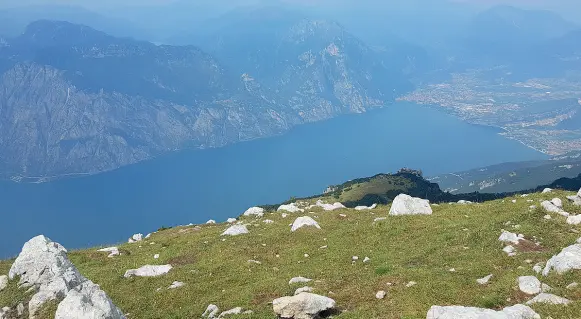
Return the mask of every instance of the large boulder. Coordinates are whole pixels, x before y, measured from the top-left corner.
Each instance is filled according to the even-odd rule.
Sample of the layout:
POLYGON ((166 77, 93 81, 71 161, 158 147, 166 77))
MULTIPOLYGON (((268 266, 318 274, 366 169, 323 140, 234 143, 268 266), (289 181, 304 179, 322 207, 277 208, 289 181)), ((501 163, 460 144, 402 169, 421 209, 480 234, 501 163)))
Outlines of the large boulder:
POLYGON ((33 238, 24 244, 21 252, 13 264, 9 272, 9 278, 12 279, 19 277, 19 283, 20 287, 26 288, 30 287, 36 290, 29 303, 29 314, 33 318, 41 305, 48 301, 64 298, 69 291, 82 283, 86 280, 78 271, 70 261, 67 256, 67 250, 59 244, 52 241, 44 236, 41 235, 33 238))
POLYGON ((573 202, 573 204, 577 206, 581 206, 581 188, 576 195, 572 196, 567 196, 567 200, 568 199, 573 202))
POLYGON ((107 314, 109 308, 116 309, 114 313, 118 313, 121 317, 75 317, 79 318, 122 318, 121 312, 112 304, 104 292, 96 285, 81 275, 68 258, 66 249, 59 244, 52 241, 44 236, 40 235, 29 240, 23 247, 21 252, 13 264, 9 272, 9 279, 19 278, 19 287, 32 289, 34 293, 28 304, 29 318, 34 318, 40 307, 47 301, 60 299, 72 301, 79 291, 87 291, 91 287, 89 296, 100 296, 97 300, 108 300, 110 307, 96 301, 93 305, 93 313, 103 312, 107 314))
POLYGON ((483 319, 487 318, 494 319, 541 319, 540 315, 538 314, 528 306, 518 304, 513 306, 505 308, 499 311, 474 307, 454 306, 432 306, 428 311, 426 319, 483 319))
POLYGON ((248 209, 243 213, 243 216, 251 216, 262 217, 264 214, 264 209, 260 207, 252 207, 248 209))
POLYGON ((273 309, 276 315, 281 318, 310 319, 317 317, 321 313, 333 309, 336 304, 333 299, 323 296, 306 292, 302 292, 297 295, 278 298, 273 301, 273 309))
POLYGON ((541 206, 545 211, 553 213, 556 213, 562 216, 567 217, 569 216, 569 213, 566 212, 561 208, 555 205, 553 202, 549 201, 543 201, 541 204, 541 206))
POLYGON ((101 290, 99 286, 89 281, 87 281, 82 284, 72 289, 60 303, 57 308, 55 319, 76 319, 80 318, 87 319, 124 319, 125 317, 120 310, 116 307, 108 296, 101 290))
POLYGON ((277 211, 286 211, 291 213, 300 212, 304 212, 304 209, 299 208, 297 204, 296 203, 292 203, 290 204, 282 205, 278 207, 277 211))
POLYGON ((428 200, 412 197, 408 195, 404 194, 400 194, 394 199, 388 215, 432 215, 432 209, 430 205, 428 200))
POLYGON ((315 220, 308 216, 304 216, 302 217, 298 217, 293 223, 291 229, 292 233, 299 229, 303 227, 314 227, 318 229, 322 229, 319 225, 315 220))
POLYGON ((319 200, 316 202, 316 206, 321 207, 323 210, 328 211, 332 211, 338 209, 342 209, 346 208, 344 205, 338 202, 336 202, 333 204, 324 203, 323 201, 319 200))
POLYGON ((549 259, 546 264, 543 270, 542 274, 547 277, 551 270, 555 270, 559 274, 564 273, 573 269, 581 270, 581 244, 575 244, 565 248, 558 254, 549 259))
POLYGON ((125 278, 129 278, 134 276, 141 277, 155 277, 163 275, 168 273, 172 269, 172 265, 146 265, 136 269, 131 269, 126 271, 124 275, 125 278))

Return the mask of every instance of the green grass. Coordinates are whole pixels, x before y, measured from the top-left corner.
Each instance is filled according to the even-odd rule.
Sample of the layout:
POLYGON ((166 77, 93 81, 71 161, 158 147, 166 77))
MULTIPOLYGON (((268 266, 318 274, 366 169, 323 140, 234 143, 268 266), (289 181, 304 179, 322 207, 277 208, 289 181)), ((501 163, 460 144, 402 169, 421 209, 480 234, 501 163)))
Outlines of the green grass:
POLYGON ((339 200, 344 202, 357 201, 369 194, 382 195, 389 191, 402 190, 408 189, 414 186, 410 180, 402 176, 393 176, 381 175, 360 183, 356 183, 342 190, 339 200))
MULTIPOLYGON (((431 305, 458 305, 499 308, 528 300, 516 288, 517 276, 533 275, 532 266, 537 262, 544 262, 563 248, 575 242, 580 235, 571 231, 581 229, 566 224, 565 219, 557 216, 550 220, 543 219, 544 212, 537 210, 529 211, 528 206, 553 197, 565 198, 566 191, 548 194, 536 194, 526 198, 516 197, 517 204, 510 202, 511 198, 472 205, 442 205, 434 207, 434 214, 430 216, 409 216, 389 217, 383 222, 373 223, 374 218, 387 216, 389 206, 380 206, 374 210, 358 212, 350 209, 323 212, 318 208, 312 209, 313 213, 291 214, 286 218, 275 212, 267 213, 263 219, 273 219, 275 224, 265 224, 253 218, 245 218, 251 234, 223 239, 220 234, 228 225, 202 225, 200 231, 191 226, 162 230, 141 243, 120 245, 124 255, 112 258, 93 249, 70 252, 69 257, 84 275, 102 287, 119 307, 132 318, 198 318, 210 303, 217 304, 222 311, 239 306, 255 311, 253 315, 239 316, 243 318, 274 318, 270 301, 281 296, 290 295, 302 285, 288 285, 289 278, 303 276, 317 280, 310 283, 316 293, 334 298, 342 313, 336 318, 424 318, 431 305), (509 257, 501 251, 503 245, 497 240, 502 229, 522 233, 528 238, 536 237, 541 243, 542 250, 522 251, 515 257, 509 257), (149 264, 171 263, 174 268, 168 275, 155 278, 122 278, 125 270, 149 264), (312 215, 321 226, 321 230, 303 229, 291 234, 289 225, 297 216, 312 215), (156 288, 166 288, 175 280, 186 282, 186 287, 156 292, 156 288), (495 275, 487 286, 478 285, 475 280, 489 274, 495 275), (385 299, 377 300, 374 294, 379 290, 388 291, 385 299), (510 221, 521 226, 517 230, 505 224, 510 221), (370 264, 361 263, 365 256, 372 258, 370 264), (352 265, 351 256, 359 256, 359 261, 352 265), (418 283, 412 287, 404 287, 410 280, 418 283), (249 259, 258 260, 262 264, 248 263, 249 259), (153 254, 160 254, 160 259, 154 259, 153 254)), ((563 287, 574 281, 581 282, 581 272, 572 272, 564 275, 553 275, 540 279, 554 288, 553 293, 574 300, 581 300, 581 289, 568 290, 563 287)), ((568 306, 533 306, 543 317, 562 318, 580 318, 581 302, 575 302, 568 306)), ((0 306, 13 306, 27 295, 17 289, 14 280, 8 289, 0 293, 0 306)), ((6 274, 11 263, 4 260, 0 265, 0 274, 6 274)), ((566 206, 567 211, 580 212, 577 208, 566 206)))

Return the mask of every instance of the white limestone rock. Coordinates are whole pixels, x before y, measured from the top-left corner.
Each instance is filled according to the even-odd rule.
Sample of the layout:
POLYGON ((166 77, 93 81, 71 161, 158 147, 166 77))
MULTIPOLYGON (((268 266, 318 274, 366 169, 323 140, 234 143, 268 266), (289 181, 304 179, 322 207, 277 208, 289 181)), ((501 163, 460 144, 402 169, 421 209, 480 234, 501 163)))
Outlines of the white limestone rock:
POLYGON ((381 290, 382 291, 378 291, 375 296, 377 300, 378 299, 384 299, 387 294, 385 291, 381 290))
POLYGON ((375 223, 378 222, 383 221, 387 219, 386 217, 377 217, 379 218, 375 218, 373 222, 375 223))
POLYGON ((129 278, 134 276, 139 277, 155 277, 167 274, 173 267, 170 265, 146 265, 136 269, 131 269, 126 271, 124 275, 125 278, 129 278))
POLYGON ((235 223, 237 220, 234 218, 228 218, 226 222, 230 224, 235 223))
POLYGON ((268 224, 272 224, 275 222, 273 220, 267 219, 263 221, 263 223, 268 224))
POLYGON ((318 229, 322 229, 319 225, 315 220, 308 216, 301 216, 303 217, 298 217, 293 223, 291 228, 291 232, 294 232, 299 229, 303 227, 314 227, 318 229))
POLYGON ((421 199, 419 198, 415 198, 405 194, 400 194, 394 199, 388 215, 395 215, 393 216, 402 215, 432 215, 432 209, 430 205, 428 200, 421 199))
POLYGON ((209 220, 205 223, 208 224, 216 224, 216 221, 214 220, 209 220))
POLYGON ((8 307, 4 307, 0 309, 0 319, 9 319, 9 313, 11 309, 8 307))
POLYGON ((372 204, 374 205, 367 207, 369 206, 357 206, 354 208, 356 211, 371 210, 375 209, 377 206, 377 204, 372 204))
POLYGON ((8 276, 4 275, 3 275, 1 276, 0 277, 0 292, 6 288, 8 284, 8 276))
POLYGON ((489 281, 493 276, 491 273, 490 275, 488 275, 482 278, 480 278, 476 280, 478 284, 483 285, 488 283, 489 281))
POLYGON ((514 233, 503 230, 502 231, 502 232, 498 239, 500 241, 505 243, 509 243, 518 244, 520 240, 524 239, 523 238, 523 236, 520 236, 514 233))
POLYGON ((570 290, 575 288, 579 286, 580 285, 576 282, 572 282, 572 283, 566 286, 567 287, 565 288, 570 290))
POLYGON ((118 249, 118 247, 106 247, 108 248, 103 248, 98 250, 98 252, 108 252, 109 254, 107 257, 111 258, 116 256, 120 255, 120 253, 118 249))
POLYGON ((542 272, 543 268, 543 263, 538 263, 533 266, 533 271, 538 274, 540 274, 542 272))
POLYGON ((289 281, 289 285, 300 283, 306 283, 312 281, 312 279, 307 278, 300 276, 298 277, 294 277, 289 281))
POLYGON ((313 288, 306 286, 304 287, 302 287, 295 290, 294 295, 297 295, 304 292, 309 292, 309 293, 313 292, 313 288))
POLYGON ((517 280, 519 288, 520 291, 526 294, 533 295, 537 294, 541 292, 541 282, 534 276, 520 276, 517 280))
POLYGON ((516 251, 514 247, 512 245, 508 245, 503 248, 503 251, 509 256, 514 256, 516 255, 516 251))
POLYGON ((532 299, 526 302, 527 305, 538 303, 544 303, 557 305, 561 304, 565 305, 571 302, 567 299, 562 297, 547 293, 541 293, 532 299))
POLYGON ((464 200, 460 200, 456 203, 463 205, 472 204, 472 202, 470 201, 464 200))
POLYGON ((333 204, 329 204, 325 203, 320 200, 319 199, 316 203, 316 206, 323 208, 323 210, 328 211, 332 211, 338 209, 342 209, 346 208, 344 205, 338 202, 336 202, 333 204))
POLYGON ((272 301, 273 306, 273 310, 278 317, 283 318, 306 319, 312 319, 317 317, 322 312, 335 308, 336 302, 332 299, 327 297, 305 292, 304 292, 294 296, 278 298, 272 301))
POLYGON ((552 204, 559 208, 563 208, 563 204, 561 199, 559 198, 553 198, 551 201, 552 204))
POLYGON ((553 191, 554 190, 550 188, 546 188, 544 189, 543 189, 542 193, 544 194, 545 193, 549 193, 553 191))
POLYGON ((304 212, 304 209, 299 208, 296 203, 290 203, 292 204, 283 205, 279 206, 277 210, 278 211, 286 211, 292 213, 300 212, 304 212))
POLYGON ((241 307, 237 307, 223 312, 217 317, 220 318, 221 318, 232 315, 238 315, 242 313, 243 312, 243 308, 241 307))
POLYGON ((546 211, 552 213, 556 213, 562 216, 567 217, 569 216, 569 213, 565 212, 562 208, 558 207, 551 202, 549 201, 544 201, 541 203, 541 207, 546 211))
POLYGON ((64 299, 58 305, 55 315, 55 319, 76 319, 80 318, 87 319, 126 319, 120 310, 116 307, 108 296, 101 290, 99 286, 89 281, 85 281, 84 283, 69 291, 64 299))
POLYGON ((210 304, 202 315, 203 318, 213 319, 214 318, 218 315, 219 309, 216 305, 210 304))
POLYGON ((243 213, 243 216, 252 216, 261 217, 263 216, 265 211, 263 208, 259 207, 252 207, 248 209, 243 213))
POLYGON ((132 237, 128 239, 128 243, 133 243, 138 242, 143 240, 143 234, 139 233, 137 234, 132 235, 132 237))
POLYGON ((371 259, 368 257, 364 257, 363 263, 367 263, 371 262, 371 259))
POLYGON ((174 289, 179 288, 185 285, 185 283, 179 281, 175 281, 167 288, 170 289, 174 289))
POLYGON ((9 272, 9 278, 12 279, 19 276, 19 286, 23 288, 31 288, 36 290, 29 303, 29 314, 33 317, 36 313, 42 304, 48 301, 57 299, 64 298, 69 291, 87 280, 78 271, 68 258, 66 254, 66 249, 62 246, 41 235, 33 238, 24 244, 21 252, 13 264, 9 272))
POLYGON ((545 277, 549 274, 551 270, 555 270, 559 274, 567 272, 574 269, 578 270, 581 269, 581 244, 575 244, 565 248, 558 254, 549 259, 546 264, 544 269, 542 273, 545 277))
POLYGON ((577 215, 569 215, 567 218, 566 223, 572 225, 576 225, 581 224, 581 214, 577 215))
POLYGON ((221 234, 221 236, 235 236, 250 233, 245 225, 232 225, 221 234))
POLYGON ((507 307, 500 311, 495 311, 495 310, 472 307, 456 306, 432 306, 428 311, 426 319, 541 319, 540 315, 538 314, 528 306, 518 304, 510 307, 507 307))
POLYGON ((576 195, 572 196, 567 196, 567 200, 568 198, 573 204, 577 206, 581 206, 581 188, 576 195))

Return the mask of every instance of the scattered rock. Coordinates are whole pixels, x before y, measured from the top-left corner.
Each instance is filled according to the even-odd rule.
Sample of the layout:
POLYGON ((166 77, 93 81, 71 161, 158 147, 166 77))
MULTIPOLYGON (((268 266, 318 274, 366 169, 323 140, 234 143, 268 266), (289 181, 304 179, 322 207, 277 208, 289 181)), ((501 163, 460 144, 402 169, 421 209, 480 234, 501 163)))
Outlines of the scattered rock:
POLYGON ((282 318, 309 319, 316 318, 320 313, 334 308, 336 304, 334 300, 327 297, 305 292, 303 292, 295 296, 287 297, 283 297, 273 300, 273 310, 278 317, 282 318))
POLYGON ((238 307, 222 312, 218 317, 218 318, 222 318, 226 316, 233 315, 237 315, 242 313, 243 312, 243 308, 239 307, 238 307))
POLYGON ((528 305, 538 303, 545 303, 557 305, 560 304, 567 304, 571 302, 568 299, 551 294, 547 293, 542 293, 525 303, 528 305))
POLYGON ((4 307, 0 309, 0 319, 9 319, 9 313, 11 309, 8 307, 4 307))
POLYGON ((542 272, 543 268, 543 263, 538 263, 533 266, 533 271, 535 271, 535 273, 540 274, 542 272))
POLYGON ((430 205, 428 200, 417 198, 415 198, 405 194, 400 194, 394 199, 388 215, 432 215, 432 209, 430 205))
POLYGON ((549 188, 544 188, 546 189, 543 189, 542 193, 548 193, 552 192, 553 189, 549 188))
POLYGON ((116 307, 108 296, 101 290, 99 286, 88 280, 68 292, 66 296, 58 305, 55 315, 55 319, 76 319, 80 318, 87 319, 126 319, 120 310, 116 307))
POLYGON ((18 316, 22 316, 24 312, 25 308, 23 303, 19 303, 16 308, 17 314, 18 316))
POLYGON ((562 208, 563 206, 562 200, 559 198, 553 198, 551 201, 552 204, 559 208, 562 208))
POLYGON ((275 222, 273 220, 267 219, 262 221, 264 222, 262 223, 268 224, 272 224, 275 222))
POLYGON ((577 225, 581 223, 581 214, 577 215, 572 215, 568 216, 566 222, 571 225, 577 225))
POLYGON ((378 299, 384 299, 387 294, 386 292, 382 290, 383 291, 378 291, 375 296, 377 300, 378 299))
POLYGON ((221 236, 235 236, 250 233, 245 225, 232 225, 221 234, 221 236))
POLYGON ((307 216, 303 216, 296 219, 293 223, 291 228, 291 232, 293 232, 303 227, 314 227, 318 229, 322 229, 321 228, 317 222, 313 219, 312 218, 307 216))
POLYGON ((417 282, 413 281, 409 281, 411 282, 408 282, 405 286, 409 288, 410 287, 417 285, 417 282))
POLYGON ((277 211, 286 211, 292 213, 300 212, 304 212, 304 209, 299 208, 296 203, 291 203, 293 204, 282 205, 278 207, 277 211))
POLYGON ((316 203, 316 205, 324 209, 322 210, 328 211, 332 211, 338 209, 342 209, 346 208, 344 205, 338 202, 336 202, 333 204, 329 204, 325 203, 320 200, 319 199, 316 203))
POLYGON ((236 222, 237 220, 234 218, 229 218, 226 220, 228 221, 226 222, 231 224, 236 222))
POLYGON ((488 275, 482 278, 476 280, 478 284, 483 285, 488 283, 489 281, 493 276, 491 273, 490 275, 488 275))
POLYGON ((519 290, 524 293, 526 294, 533 295, 537 294, 541 292, 541 283, 536 277, 532 276, 520 276, 517 281, 519 286, 519 290))
POLYGON ((357 256, 352 256, 352 261, 354 262, 358 260, 360 258, 357 256))
POLYGON ((208 224, 216 224, 216 221, 214 220, 209 220, 205 223, 208 224))
POLYGON ((1 276, 0 277, 0 292, 6 288, 8 284, 8 276, 4 275, 3 275, 1 276))
POLYGON ((306 286, 304 287, 302 287, 295 290, 294 295, 297 295, 304 292, 313 292, 313 288, 306 286))
POLYGON ((516 203, 517 201, 518 200, 514 199, 510 201, 513 203, 516 203))
POLYGON ((161 256, 159 254, 155 254, 153 257, 155 259, 157 259, 161 256))
POLYGON ((581 244, 575 244, 565 248, 558 254, 549 259, 546 264, 544 269, 542 273, 545 276, 547 276, 553 268, 559 275, 573 269, 581 269, 581 244))
POLYGON ((286 218, 288 215, 289 214, 283 213, 281 215, 282 218, 286 218))
POLYGON ((543 218, 547 220, 549 220, 553 218, 551 216, 547 214, 548 215, 544 215, 543 218))
POLYGON ((129 278, 134 276, 139 277, 154 277, 163 275, 168 273, 172 269, 172 265, 146 265, 136 269, 131 269, 126 271, 124 275, 125 278, 129 278))
POLYGON ((112 257, 120 255, 120 253, 118 249, 118 247, 106 247, 108 248, 99 249, 98 252, 107 252, 110 254, 106 257, 112 258, 112 257))
POLYGON ((428 311, 426 319, 483 319, 487 318, 502 319, 541 319, 540 315, 538 314, 528 306, 518 304, 513 306, 505 308, 499 311, 474 307, 454 306, 432 306, 428 311))
POLYGON ((511 245, 507 245, 509 246, 505 246, 503 249, 504 252, 507 253, 508 256, 514 256, 516 255, 515 248, 511 245))
POLYGON ((263 208, 259 207, 252 207, 248 209, 243 213, 243 216, 252 216, 261 217, 263 216, 265 211, 263 208))
POLYGON ((368 207, 369 206, 356 206, 355 209, 356 211, 369 210, 375 209, 377 206, 377 204, 374 204, 368 207))
POLYGON ((177 281, 175 281, 167 288, 170 289, 175 289, 181 287, 185 285, 185 283, 177 281))
POLYGON ((130 238, 128 239, 128 243, 132 243, 142 241, 143 239, 143 235, 140 233, 136 234, 135 234, 130 238))
POLYGON ((551 202, 549 201, 543 201, 541 204, 541 206, 545 211, 553 213, 556 213, 562 216, 567 217, 569 216, 569 213, 565 212, 562 208, 558 207, 551 202))
POLYGON ((259 264, 260 266, 261 262, 260 261, 254 260, 248 260, 248 263, 252 263, 259 264))
POLYGON ((372 260, 368 257, 365 257, 363 261, 363 263, 368 263, 372 260))
POLYGON ((471 201, 464 200, 460 200, 456 203, 459 204, 465 205, 469 204, 473 204, 472 203, 471 201))
POLYGON ((386 217, 379 217, 374 219, 374 223, 381 221, 383 221, 387 219, 386 217))
POLYGON ((579 284, 576 282, 574 282, 566 286, 566 289, 573 289, 577 287, 578 287, 579 284))
POLYGON ((300 276, 299 277, 295 277, 293 278, 289 281, 289 285, 295 284, 298 283, 306 283, 312 281, 312 279, 307 278, 300 276))
POLYGON ((514 233, 503 230, 502 231, 502 232, 498 239, 498 240, 502 242, 509 243, 518 244, 520 240, 524 239, 522 235, 518 235, 514 233))
POLYGON ((210 319, 215 318, 219 311, 219 309, 216 305, 210 304, 206 309, 202 315, 203 318, 207 318, 210 319))

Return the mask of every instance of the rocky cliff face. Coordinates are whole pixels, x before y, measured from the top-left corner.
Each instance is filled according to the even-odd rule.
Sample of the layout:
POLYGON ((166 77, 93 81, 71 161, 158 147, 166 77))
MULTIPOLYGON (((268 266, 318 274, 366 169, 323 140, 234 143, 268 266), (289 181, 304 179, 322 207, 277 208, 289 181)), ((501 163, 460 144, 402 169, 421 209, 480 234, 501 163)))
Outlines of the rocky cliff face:
MULTIPOLYGON (((297 124, 325 119, 344 113, 365 111, 370 108, 381 106, 393 97, 394 92, 382 77, 384 73, 369 55, 369 51, 352 37, 346 36, 338 26, 320 22, 304 21, 287 29, 284 37, 276 37, 284 47, 256 63, 254 68, 223 67, 216 59, 194 47, 157 46, 151 43, 115 38, 86 27, 60 22, 40 21, 30 25, 21 37, 0 41, 0 175, 6 178, 43 180, 59 176, 98 173, 141 161, 163 153, 188 147, 208 148, 282 133, 297 124)), ((272 48, 273 43, 268 43, 257 50, 272 48)), ((245 57, 253 52, 238 52, 245 57)))

